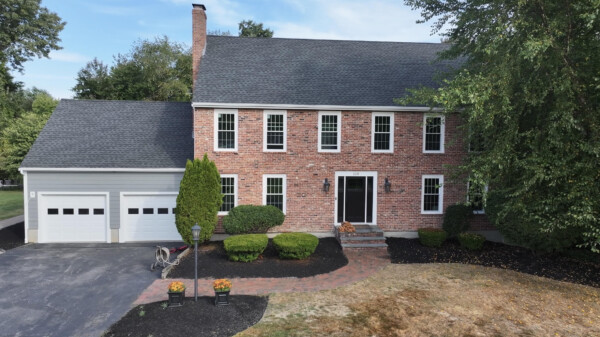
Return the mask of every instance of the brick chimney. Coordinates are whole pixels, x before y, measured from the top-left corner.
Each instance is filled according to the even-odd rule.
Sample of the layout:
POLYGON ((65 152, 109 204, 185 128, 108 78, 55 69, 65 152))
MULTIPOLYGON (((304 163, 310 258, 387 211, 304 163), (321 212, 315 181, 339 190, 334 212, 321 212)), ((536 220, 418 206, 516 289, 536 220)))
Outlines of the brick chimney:
POLYGON ((206 45, 206 23, 207 19, 205 11, 206 11, 206 7, 201 4, 193 4, 192 17, 193 31, 192 29, 193 36, 192 49, 193 85, 195 86, 196 79, 198 72, 201 59, 204 54, 206 45))

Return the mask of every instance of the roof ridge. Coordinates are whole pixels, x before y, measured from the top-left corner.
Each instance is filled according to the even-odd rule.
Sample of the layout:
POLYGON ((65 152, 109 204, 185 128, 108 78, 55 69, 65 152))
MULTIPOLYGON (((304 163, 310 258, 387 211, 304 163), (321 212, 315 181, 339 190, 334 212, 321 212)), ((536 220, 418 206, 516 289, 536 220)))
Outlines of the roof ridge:
POLYGON ((267 41, 268 40, 280 40, 303 41, 311 41, 334 42, 353 42, 376 43, 404 44, 414 44, 437 45, 449 45, 448 43, 436 42, 423 42, 401 41, 384 41, 364 40, 360 40, 350 39, 346 40, 340 39, 323 39, 301 38, 277 37, 268 38, 264 37, 249 37, 233 36, 211 35, 206 36, 213 38, 235 39, 239 39, 250 40, 250 39, 267 41))

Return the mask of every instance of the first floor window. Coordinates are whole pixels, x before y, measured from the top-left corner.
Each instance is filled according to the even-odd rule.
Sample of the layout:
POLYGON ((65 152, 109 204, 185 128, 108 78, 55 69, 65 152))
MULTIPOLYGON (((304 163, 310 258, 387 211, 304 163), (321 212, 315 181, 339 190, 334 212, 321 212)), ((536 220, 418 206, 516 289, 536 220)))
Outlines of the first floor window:
POLYGON ((444 117, 439 115, 425 115, 424 119, 423 140, 423 153, 444 153, 444 117))
POLYGON ((219 213, 225 214, 229 212, 232 208, 236 206, 236 199, 237 192, 236 194, 237 189, 236 182, 237 175, 227 175, 223 174, 221 177, 221 192, 223 195, 223 203, 220 208, 219 213))
POLYGON ((286 209, 286 175, 263 175, 263 204, 267 205, 271 205, 277 207, 285 213, 286 209))
POLYGON ((229 109, 215 109, 215 143, 214 145, 215 151, 237 151, 237 131, 238 127, 237 116, 237 110, 229 109))
POLYGON ((487 185, 483 185, 477 184, 469 181, 467 185, 468 188, 467 201, 471 206, 474 214, 484 214, 485 212, 484 206, 485 202, 484 195, 487 190, 487 185))
POLYGON ((443 175, 424 175, 422 178, 422 213, 427 214, 441 214, 443 210, 443 175))

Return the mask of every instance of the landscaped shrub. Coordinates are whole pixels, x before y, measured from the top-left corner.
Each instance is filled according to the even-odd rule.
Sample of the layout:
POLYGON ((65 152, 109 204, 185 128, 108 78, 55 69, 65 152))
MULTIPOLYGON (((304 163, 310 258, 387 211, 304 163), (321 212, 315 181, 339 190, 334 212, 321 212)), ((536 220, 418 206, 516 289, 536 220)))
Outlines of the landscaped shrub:
POLYGON ((268 243, 268 238, 266 234, 247 234, 241 235, 232 236, 224 240, 224 247, 230 260, 234 261, 251 262, 257 259, 260 254, 264 251, 268 243))
POLYGON ((448 236, 453 237, 468 230, 469 226, 468 218, 472 214, 472 210, 469 206, 462 204, 457 204, 448 206, 444 214, 444 218, 442 227, 448 234, 448 236))
POLYGON ((573 247, 582 237, 582 229, 572 227, 566 228, 556 228, 552 230, 544 230, 538 221, 536 221, 536 217, 529 214, 527 208, 512 208, 504 207, 505 203, 511 204, 512 196, 508 193, 495 190, 488 194, 486 206, 486 213, 492 223, 504 237, 510 243, 527 248, 535 252, 559 252, 569 247, 573 247))
POLYGON ((220 176, 214 162, 209 160, 206 153, 202 160, 197 159, 187 161, 176 202, 175 221, 176 227, 182 238, 189 245, 194 245, 191 229, 196 223, 202 228, 200 235, 199 243, 209 240, 213 234, 218 219, 217 214, 222 202, 220 176))
POLYGON ((274 206, 270 205, 263 206, 253 205, 240 205, 230 210, 227 216, 223 217, 223 227, 226 233, 231 234, 260 233, 265 233, 270 228, 281 225, 285 221, 285 216, 281 210, 274 206))
POLYGON ((442 243, 447 239, 447 233, 443 229, 437 228, 423 228, 418 230, 419 239, 422 244, 429 247, 441 247, 442 243))
POLYGON ((478 250, 482 249, 483 245, 486 240, 484 236, 479 234, 471 233, 462 233, 457 236, 460 246, 469 250, 478 250))
POLYGON ((281 259, 303 259, 308 257, 313 254, 319 242, 318 238, 312 234, 304 233, 284 233, 276 236, 273 240, 273 244, 277 250, 281 259))

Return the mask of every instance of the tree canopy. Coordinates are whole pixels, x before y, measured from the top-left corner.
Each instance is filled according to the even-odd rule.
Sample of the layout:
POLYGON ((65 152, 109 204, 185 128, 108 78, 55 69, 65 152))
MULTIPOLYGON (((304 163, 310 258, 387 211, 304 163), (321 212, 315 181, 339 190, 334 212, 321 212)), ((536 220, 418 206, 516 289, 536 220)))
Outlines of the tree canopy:
POLYGON ((269 38, 273 37, 274 32, 267 28, 263 28, 263 23, 257 23, 251 20, 244 20, 239 23, 239 37, 264 37, 269 38))
POLYGON ((55 13, 51 12, 46 8, 40 6, 41 0, 3 0, 0 4, 0 64, 18 70, 23 70, 22 64, 34 57, 48 57, 51 50, 57 50, 61 48, 58 44, 60 40, 58 36, 59 32, 63 29, 66 23, 61 21, 61 18, 55 13))
POLYGON ((124 55, 120 54, 114 57, 114 64, 110 68, 97 59, 90 61, 78 73, 74 90, 76 98, 87 99, 142 100, 165 101, 187 101, 191 100, 192 80, 192 64, 191 49, 181 44, 169 41, 166 36, 153 41, 145 40, 138 41, 134 44, 130 53, 124 55))
POLYGON ((461 170, 475 182, 489 185, 487 214, 499 230, 512 241, 537 250, 554 251, 578 242, 598 252, 600 248, 600 86, 600 15, 600 1, 538 0, 534 1, 512 0, 469 1, 465 0, 405 0, 406 4, 421 11, 423 22, 433 20, 433 32, 439 32, 450 42, 448 50, 442 54, 442 58, 463 58, 465 68, 450 76, 437 89, 423 88, 414 91, 410 97, 398 101, 405 104, 419 103, 442 108, 448 113, 459 113, 464 123, 463 134, 468 140, 482 144, 483 151, 471 152, 461 170))
POLYGON ((0 169, 1 178, 9 177, 14 178, 19 176, 18 168, 52 113, 58 104, 58 101, 53 98, 45 91, 33 88, 35 89, 24 91, 25 99, 21 102, 24 106, 21 115, 13 120, 0 130, 0 169), (33 96, 32 100, 28 99, 33 96))

